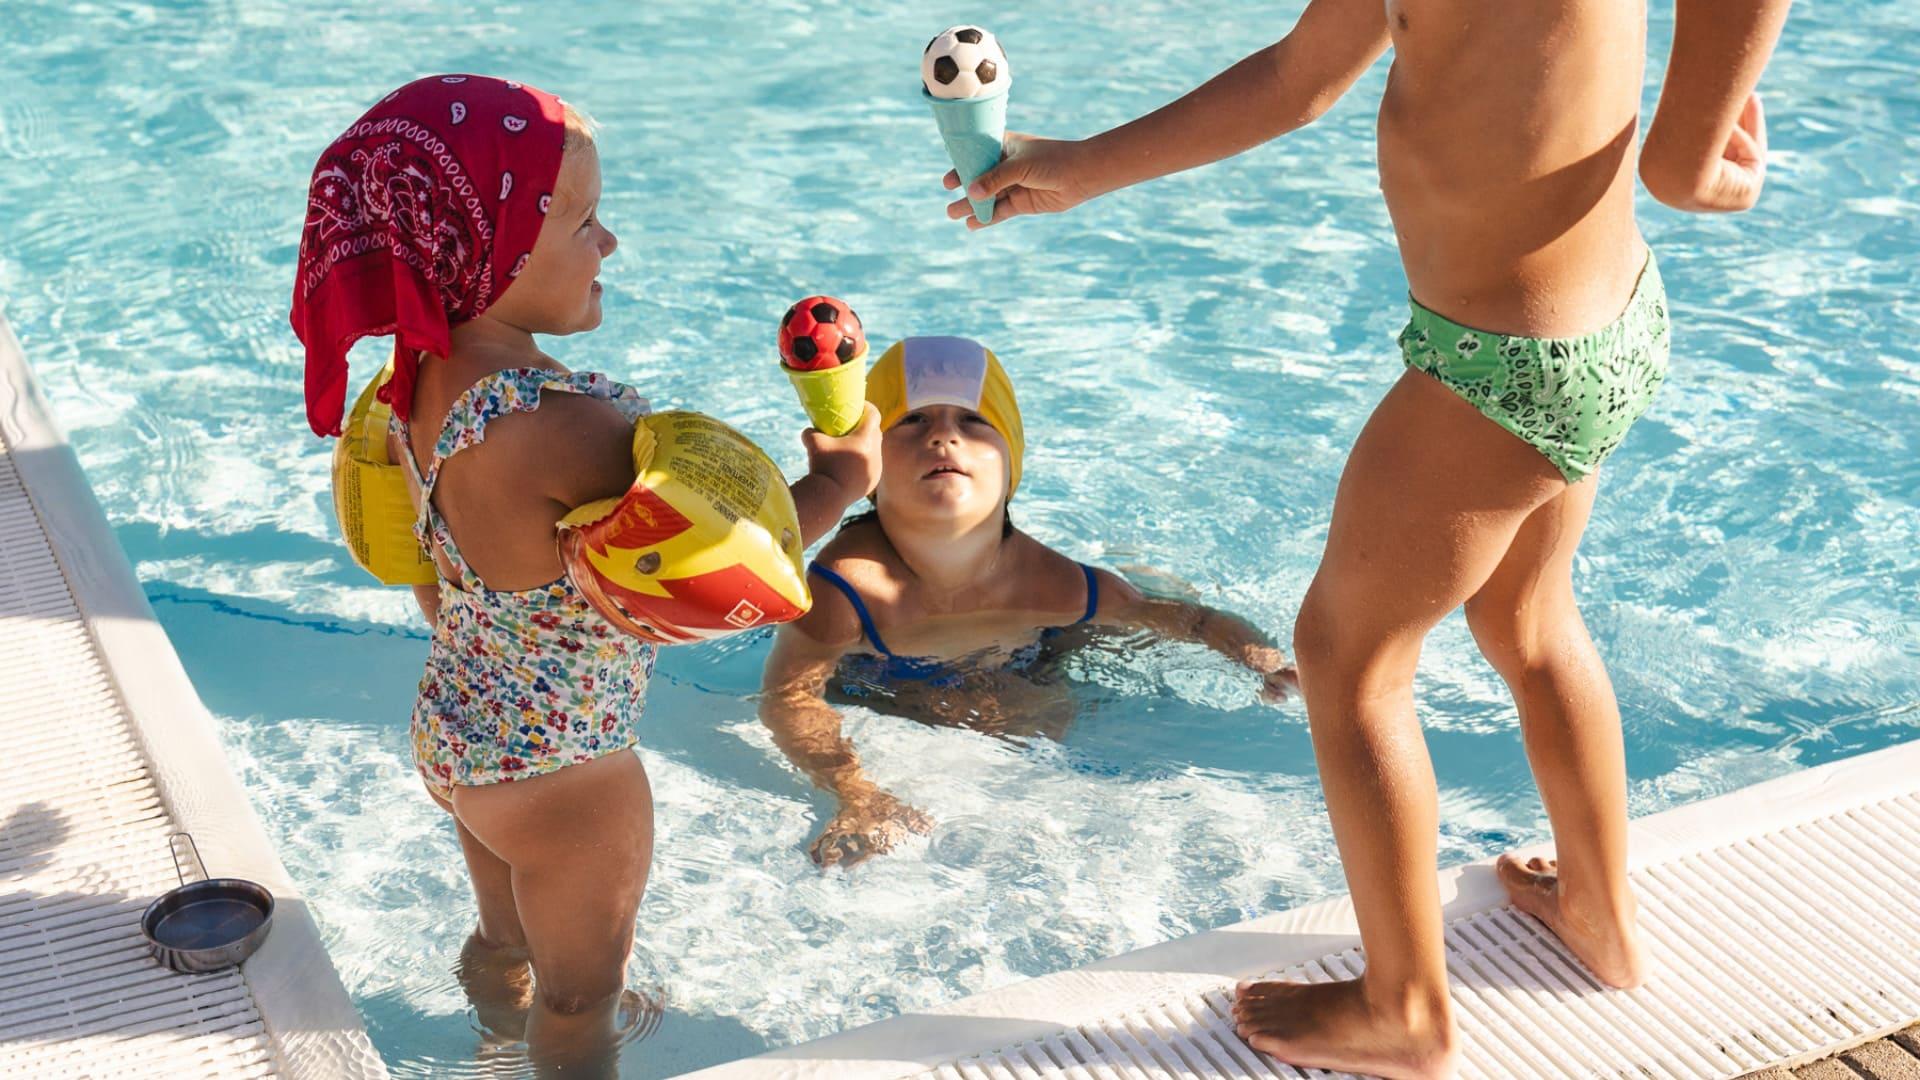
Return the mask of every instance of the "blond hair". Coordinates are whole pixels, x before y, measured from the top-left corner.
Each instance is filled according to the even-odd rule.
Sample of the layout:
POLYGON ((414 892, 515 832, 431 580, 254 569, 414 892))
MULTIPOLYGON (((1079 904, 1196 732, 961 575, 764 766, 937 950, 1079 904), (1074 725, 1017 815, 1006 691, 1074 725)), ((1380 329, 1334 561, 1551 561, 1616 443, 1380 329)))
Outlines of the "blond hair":
POLYGON ((571 152, 594 145, 595 137, 599 126, 591 116, 567 102, 562 102, 564 114, 565 135, 563 143, 563 153, 571 152))

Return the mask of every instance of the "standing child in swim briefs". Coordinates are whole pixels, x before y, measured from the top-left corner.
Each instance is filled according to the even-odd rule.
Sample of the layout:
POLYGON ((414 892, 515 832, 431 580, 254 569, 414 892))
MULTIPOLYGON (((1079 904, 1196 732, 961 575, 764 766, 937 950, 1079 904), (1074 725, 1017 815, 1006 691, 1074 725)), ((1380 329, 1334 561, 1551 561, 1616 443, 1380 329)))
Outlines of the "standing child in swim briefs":
MULTIPOLYGON (((438 564, 437 617, 412 719, 414 762, 433 799, 452 814, 475 891, 480 920, 462 960, 471 994, 509 998, 531 967, 534 995, 524 1034, 536 1062, 598 1067, 607 1057, 652 847, 652 800, 636 746, 654 647, 616 632, 562 573, 555 524, 574 506, 625 493, 634 480, 634 423, 648 406, 635 390, 598 373, 573 372, 542 351, 534 336, 584 333, 601 323, 600 267, 617 242, 598 215, 601 179, 595 143, 581 119, 557 98, 517 82, 454 74, 418 80, 391 93, 328 147, 313 173, 292 320, 307 352, 307 410, 316 433, 339 434, 350 344, 363 335, 395 335, 395 374, 385 391, 421 495, 417 533, 438 564)), ((879 432, 873 416, 844 439, 806 434, 811 473, 791 486, 805 543, 818 537, 875 484, 879 432)))
MULTIPOLYGON (((1012 384, 999 360, 978 342, 959 337, 917 337, 893 345, 867 376, 867 397, 881 417, 883 466, 873 512, 844 525, 811 565, 815 605, 803 618, 781 627, 765 670, 761 715, 783 752, 819 786, 833 792, 840 806, 809 851, 822 865, 849 864, 888 850, 909 832, 927 832, 931 819, 875 786, 865 775, 828 698, 832 684, 897 691, 921 688, 964 707, 986 705, 992 693, 977 676, 1034 664, 1049 629, 1077 623, 1147 630, 1167 639, 1201 642, 1260 676, 1263 696, 1277 700, 1293 685, 1293 668, 1261 632, 1235 616, 1184 601, 1149 598, 1115 574, 1077 563, 1012 526, 1008 505, 1021 480, 1025 433, 1012 384)), ((1003 728, 1004 719, 990 715, 979 726, 1003 728)))
MULTIPOLYGON (((1329 812, 1354 902, 1368 966, 1359 981, 1242 986, 1235 1008, 1239 1029, 1253 1046, 1292 1063, 1403 1078, 1450 1076, 1457 1060, 1436 879, 1437 786, 1414 714, 1411 681, 1426 632, 1462 604, 1479 649, 1509 684, 1556 843, 1558 861, 1503 859, 1498 869, 1515 905, 1544 921, 1607 986, 1635 987, 1645 973, 1626 868, 1627 816, 1623 741, 1615 696, 1574 601, 1571 566, 1598 488, 1597 472, 1653 398, 1668 369, 1668 315, 1658 270, 1634 222, 1633 195, 1646 17, 1643 5, 1552 0, 1508 5, 1472 0, 1311 0, 1289 34, 1156 113, 1078 143, 1009 135, 1003 160, 966 193, 997 200, 991 221, 1064 210, 1108 191, 1240 153, 1317 118, 1389 47, 1395 54, 1378 117, 1379 171, 1410 287, 1413 315, 1399 339, 1406 368, 1357 437, 1338 487, 1324 556, 1295 624, 1294 646, 1329 812)), ((1744 211, 1758 200, 1767 142, 1756 86, 1785 19, 1788 0, 1676 1, 1674 41, 1659 106, 1637 158, 1639 174, 1659 201, 1689 211, 1744 211)), ((950 204, 949 217, 969 216, 965 199, 950 204)))

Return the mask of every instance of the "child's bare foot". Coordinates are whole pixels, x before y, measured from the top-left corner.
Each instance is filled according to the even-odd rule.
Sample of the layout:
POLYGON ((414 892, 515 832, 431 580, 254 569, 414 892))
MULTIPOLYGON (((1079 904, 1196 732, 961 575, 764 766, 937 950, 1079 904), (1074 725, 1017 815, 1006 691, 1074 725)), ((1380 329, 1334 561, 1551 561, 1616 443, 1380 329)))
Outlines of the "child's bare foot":
POLYGON ((1367 1003, 1360 980, 1326 983, 1247 982, 1237 986, 1234 1004, 1235 1029, 1250 1046, 1290 1064, 1406 1080, 1445 1080, 1454 1076, 1457 1064, 1456 1035, 1445 999, 1418 1013, 1382 1017, 1367 1003))
POLYGON ((476 929, 465 943, 455 969, 456 978, 468 996, 484 1038, 511 1043, 522 1041, 534 994, 529 952, 525 946, 497 945, 486 940, 476 929))
POLYGON ((666 1006, 665 990, 644 991, 629 988, 623 990, 620 1005, 615 1017, 616 1041, 622 1044, 646 1039, 658 1029, 666 1006))
POLYGON ((1556 860, 1533 858, 1523 863, 1511 855, 1503 855, 1497 862, 1496 871, 1514 906, 1541 921, 1570 949, 1605 986, 1627 989, 1639 986, 1644 978, 1644 965, 1631 903, 1623 912, 1598 914, 1576 911, 1559 889, 1556 860))

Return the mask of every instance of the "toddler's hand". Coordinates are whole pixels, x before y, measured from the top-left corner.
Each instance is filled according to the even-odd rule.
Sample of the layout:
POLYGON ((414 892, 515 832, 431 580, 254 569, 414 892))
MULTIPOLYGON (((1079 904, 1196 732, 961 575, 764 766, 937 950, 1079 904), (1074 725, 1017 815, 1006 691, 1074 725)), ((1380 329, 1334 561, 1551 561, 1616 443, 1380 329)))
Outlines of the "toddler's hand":
MULTIPOLYGON (((990 225, 1024 214, 1053 213, 1068 210, 1098 193, 1089 183, 1078 149, 1082 144, 1009 132, 1004 136, 1002 161, 975 180, 965 194, 971 197, 996 197, 990 225)), ((973 217, 967 197, 948 204, 948 217, 965 220, 970 231, 986 227, 973 217)), ((949 191, 961 187, 957 171, 950 170, 942 181, 949 191)))
POLYGON ((851 505, 872 492, 877 485, 881 466, 879 412, 869 402, 865 407, 860 423, 845 436, 831 436, 810 427, 801 436, 808 456, 809 474, 826 477, 839 487, 846 496, 841 508, 851 505))
POLYGON ((875 791, 845 803, 808 850, 810 857, 821 866, 850 866, 876 855, 886 853, 911 834, 928 834, 933 828, 932 818, 923 811, 905 804, 886 792, 875 791))
POLYGON ((1751 93, 1722 147, 1706 173, 1691 184, 1666 178, 1678 170, 1663 168, 1661 160, 1649 160, 1643 151, 1642 170, 1650 193, 1663 202, 1678 209, 1693 212, 1737 212, 1751 209, 1757 202, 1764 185, 1768 144, 1763 107, 1758 92, 1751 93))
POLYGON ((1263 646, 1254 649, 1247 665, 1262 676, 1260 695, 1263 702, 1276 703, 1285 700, 1298 690, 1298 679, 1296 669, 1279 649, 1263 646))

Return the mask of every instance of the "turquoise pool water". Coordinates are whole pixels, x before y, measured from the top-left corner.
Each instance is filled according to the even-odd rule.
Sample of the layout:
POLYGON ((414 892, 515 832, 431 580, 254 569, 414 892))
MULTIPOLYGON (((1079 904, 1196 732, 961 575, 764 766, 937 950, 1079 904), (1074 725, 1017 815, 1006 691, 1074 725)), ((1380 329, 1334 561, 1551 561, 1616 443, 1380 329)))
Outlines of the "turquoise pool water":
MULTIPOLYGON (((757 4, 752 20, 693 3, 460 6, 411 0, 336 4, 10 1, 0 96, 0 299, 291 870, 308 890, 336 961, 386 1058, 402 1076, 473 1068, 478 1040, 449 970, 473 914, 451 830, 410 776, 404 728, 425 639, 405 595, 372 587, 342 557, 326 500, 326 453, 302 422, 299 351, 284 322, 307 171, 323 143, 390 86, 434 70, 479 70, 531 80, 587 106, 604 125, 605 218, 624 238, 608 271, 605 329, 555 346, 568 362, 641 384, 658 402, 718 412, 798 468, 801 413, 773 364, 773 323, 790 300, 822 290, 851 300, 877 340, 912 333, 971 333, 1008 359, 1026 405, 1030 450, 1018 521, 1079 560, 1142 568, 1284 635, 1319 552, 1340 461, 1368 410, 1399 370, 1390 339, 1404 317, 1404 285, 1375 185, 1371 116, 1384 65, 1318 125, 1239 160, 1017 227, 969 236, 943 218, 942 151, 913 79, 926 37, 962 16, 994 27, 1019 69, 1012 123, 1053 134, 1084 134, 1164 101, 1289 26, 1295 3, 1256 23, 1227 3, 944 7, 923 3, 757 4)), ((1635 812, 1649 812, 1920 735, 1920 169, 1920 13, 1896 1, 1799 4, 1766 83, 1775 161, 1762 208, 1742 218, 1687 218, 1647 203, 1643 227, 1660 253, 1677 321, 1674 378, 1613 465, 1580 562, 1582 598, 1625 710, 1635 812)), ((622 1060, 627 1076, 664 1075, 812 1037, 1342 890, 1300 708, 1258 706, 1248 679, 1189 647, 1109 648, 1074 661, 1079 718, 1061 742, 1019 743, 853 711, 848 726, 880 782, 938 819, 932 838, 853 872, 819 873, 803 856, 824 807, 772 748, 750 701, 767 641, 749 637, 663 655, 645 753, 659 802, 659 844, 633 968, 670 998, 661 1029, 622 1060)), ((1455 618, 1433 635, 1417 687, 1442 786, 1444 861, 1478 858, 1544 834, 1507 697, 1455 618)), ((1651 53, 1663 58, 1670 24, 1661 4, 1651 53)))

